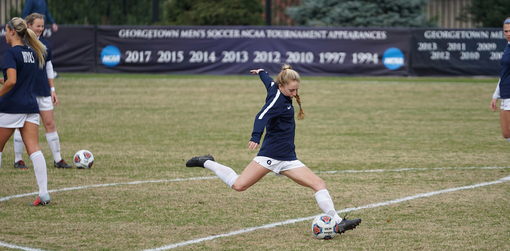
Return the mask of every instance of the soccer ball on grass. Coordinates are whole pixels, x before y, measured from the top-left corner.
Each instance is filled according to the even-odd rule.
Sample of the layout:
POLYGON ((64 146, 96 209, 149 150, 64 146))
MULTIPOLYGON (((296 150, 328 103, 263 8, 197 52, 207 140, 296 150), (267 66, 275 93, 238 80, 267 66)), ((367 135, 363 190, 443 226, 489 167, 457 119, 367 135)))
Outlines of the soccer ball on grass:
POLYGON ((313 220, 312 225, 312 231, 314 235, 317 239, 324 239, 326 240, 331 239, 336 235, 335 228, 336 223, 334 222, 333 217, 330 216, 326 214, 322 214, 320 215, 319 215, 313 220))
POLYGON ((73 161, 77 169, 86 169, 91 168, 94 162, 94 158, 92 153, 90 151, 86 150, 79 150, 74 156, 73 161))

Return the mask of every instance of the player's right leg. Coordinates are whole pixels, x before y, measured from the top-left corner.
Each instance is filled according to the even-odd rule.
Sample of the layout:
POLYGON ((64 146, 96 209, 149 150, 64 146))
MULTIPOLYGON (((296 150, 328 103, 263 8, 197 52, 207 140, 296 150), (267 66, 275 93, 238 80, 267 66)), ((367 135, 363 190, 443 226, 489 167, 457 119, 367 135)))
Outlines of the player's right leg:
POLYGON ((245 169, 241 175, 237 175, 237 173, 231 168, 215 162, 213 156, 209 155, 204 156, 198 156, 194 157, 187 161, 186 166, 189 167, 202 167, 208 169, 212 171, 225 183, 230 187, 237 191, 243 191, 247 189, 267 174, 270 171, 253 160, 245 169))
POLYGON ((15 129, 13 128, 4 128, 0 127, 0 169, 1 167, 1 159, 3 150, 6 143, 13 133, 15 129))
POLYGON ((21 169, 28 169, 28 168, 25 164, 22 158, 22 154, 24 146, 23 140, 19 131, 20 130, 15 130, 14 133, 13 139, 14 143, 14 147, 15 157, 14 168, 21 169))
POLYGON ((50 198, 47 187, 48 178, 47 177, 47 171, 46 162, 44 157, 39 147, 38 136, 38 128, 39 114, 29 114, 29 117, 22 128, 19 129, 26 147, 28 153, 33 163, 34 169, 35 174, 39 189, 39 196, 37 196, 34 202, 29 205, 33 205, 31 206, 45 205, 50 203, 50 198))
POLYGON ((500 111, 500 119, 502 135, 504 138, 510 142, 510 110, 506 110, 502 109, 500 111))

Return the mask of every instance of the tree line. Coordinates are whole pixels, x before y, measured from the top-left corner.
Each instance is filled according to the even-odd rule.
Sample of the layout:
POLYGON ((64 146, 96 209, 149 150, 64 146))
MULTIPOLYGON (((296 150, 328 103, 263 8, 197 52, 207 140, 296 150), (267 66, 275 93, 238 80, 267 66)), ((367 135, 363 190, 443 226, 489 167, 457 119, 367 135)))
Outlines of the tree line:
MULTIPOLYGON (((265 25, 265 0, 112 0, 108 1, 96 0, 48 0, 49 9, 56 22, 62 24, 121 25, 265 25)), ((283 15, 288 19, 288 23, 301 26, 370 27, 433 27, 437 25, 434 20, 427 20, 425 8, 430 0, 300 0, 272 0, 273 4, 272 10, 280 12, 271 14, 283 15)), ((472 21, 480 27, 501 27, 504 19, 510 15, 510 0, 472 0, 472 4, 463 10, 457 19, 463 21, 472 21)), ((17 10, 19 14, 11 9, 11 15, 21 14, 21 10, 17 10)))

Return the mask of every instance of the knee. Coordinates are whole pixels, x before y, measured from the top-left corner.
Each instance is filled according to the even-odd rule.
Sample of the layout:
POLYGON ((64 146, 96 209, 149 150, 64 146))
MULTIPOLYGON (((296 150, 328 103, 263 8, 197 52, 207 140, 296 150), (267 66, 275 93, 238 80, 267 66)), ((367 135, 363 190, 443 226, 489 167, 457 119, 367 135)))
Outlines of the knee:
POLYGON ((233 188, 234 190, 239 192, 246 191, 249 187, 250 186, 245 186, 233 184, 232 186, 232 190, 233 188))
POLYGON ((55 124, 53 120, 52 121, 46 122, 44 122, 44 126, 46 130, 46 132, 51 132, 55 131, 55 124))
POLYGON ((317 180, 317 181, 313 183, 311 188, 316 192, 320 191, 321 190, 326 189, 326 185, 324 181, 321 179, 317 180))

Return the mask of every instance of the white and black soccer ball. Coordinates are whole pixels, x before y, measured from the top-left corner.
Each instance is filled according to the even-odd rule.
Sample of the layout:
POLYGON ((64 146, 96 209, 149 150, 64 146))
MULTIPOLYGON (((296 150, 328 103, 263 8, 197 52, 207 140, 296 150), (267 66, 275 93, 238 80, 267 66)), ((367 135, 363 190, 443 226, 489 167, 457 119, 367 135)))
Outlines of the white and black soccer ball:
POLYGON ((326 240, 331 239, 337 234, 335 231, 335 227, 336 223, 332 217, 326 214, 321 214, 314 218, 312 225, 312 232, 317 239, 324 239, 326 240))
POLYGON ((76 168, 81 169, 87 169, 91 168, 94 162, 94 157, 92 153, 90 151, 86 150, 79 150, 74 156, 73 161, 76 168))

